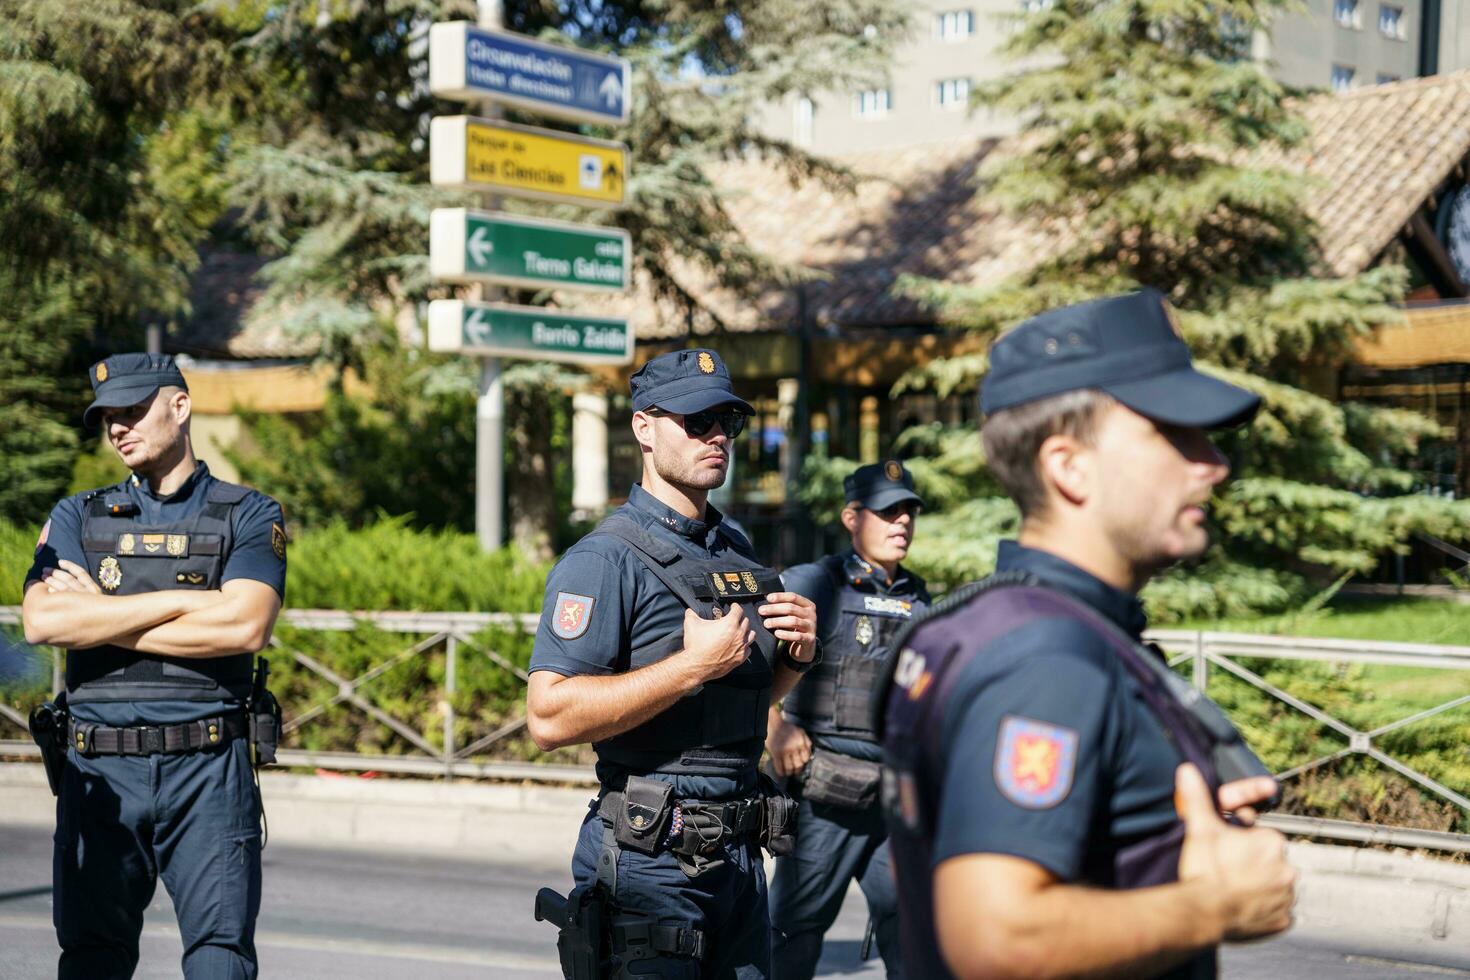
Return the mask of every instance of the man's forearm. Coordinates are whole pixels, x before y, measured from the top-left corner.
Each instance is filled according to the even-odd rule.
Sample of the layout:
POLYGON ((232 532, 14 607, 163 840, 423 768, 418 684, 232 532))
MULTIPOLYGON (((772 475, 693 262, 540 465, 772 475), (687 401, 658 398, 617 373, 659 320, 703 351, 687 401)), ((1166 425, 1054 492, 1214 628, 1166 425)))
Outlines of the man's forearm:
POLYGON ((73 649, 83 649, 116 643, 123 638, 177 618, 211 601, 219 602, 219 594, 187 590, 166 590, 135 595, 115 596, 68 591, 50 592, 43 583, 33 583, 27 591, 23 607, 23 620, 27 642, 35 644, 47 644, 73 649))
POLYGON ((119 639, 117 645, 142 652, 184 658, 206 658, 256 652, 268 644, 274 616, 262 624, 259 612, 251 609, 238 597, 225 596, 213 604, 119 639))
POLYGON ((796 685, 803 676, 778 660, 775 669, 773 682, 771 690, 770 703, 774 710, 780 702, 796 685))
POLYGON ((603 676, 581 675, 561 678, 542 687, 532 687, 530 708, 532 736, 543 749, 599 741, 627 731, 663 712, 699 686, 699 679, 681 652, 634 671, 603 676))
POLYGON ((1174 884, 1127 891, 1101 890, 1072 885, 1054 885, 1013 904, 999 921, 969 921, 961 934, 966 950, 951 950, 946 943, 946 957, 960 976, 1132 978, 1158 975, 1221 941, 1223 929, 1197 883, 1174 884))

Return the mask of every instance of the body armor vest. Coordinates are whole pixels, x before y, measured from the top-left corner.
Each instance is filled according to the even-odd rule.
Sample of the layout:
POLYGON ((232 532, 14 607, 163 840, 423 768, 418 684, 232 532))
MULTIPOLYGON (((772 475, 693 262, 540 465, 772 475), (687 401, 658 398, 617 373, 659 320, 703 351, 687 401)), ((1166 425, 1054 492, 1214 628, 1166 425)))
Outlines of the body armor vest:
POLYGON ((927 595, 920 581, 914 597, 904 598, 860 591, 847 585, 843 555, 830 555, 819 561, 834 583, 838 607, 831 630, 822 637, 822 660, 811 668, 783 702, 783 717, 811 732, 876 742, 873 724, 875 697, 881 672, 896 637, 918 615, 928 608, 927 595))
MULTIPOLYGON (((108 595, 133 595, 169 589, 219 590, 224 561, 232 546, 232 512, 249 493, 248 488, 216 480, 209 485, 205 506, 194 516, 158 523, 143 523, 135 516, 112 515, 103 497, 109 492, 123 489, 124 484, 91 492, 83 500, 82 542, 91 576, 108 595)), ((178 700, 210 701, 248 698, 251 689, 253 656, 250 652, 211 658, 179 658, 136 652, 112 645, 67 653, 66 686, 68 702, 178 700)))
MULTIPOLYGON (((906 972, 919 976, 942 978, 952 976, 940 956, 933 906, 933 845, 943 762, 939 747, 945 709, 955 683, 970 660, 1000 636, 1044 617, 1064 617, 1089 623, 1107 641, 1183 761, 1195 763, 1214 794, 1222 780, 1216 762, 1227 735, 1207 730, 1168 686, 1158 668, 1144 659, 1160 657, 1090 606, 1025 574, 1003 573, 957 591, 937 606, 922 626, 903 636, 881 679, 876 727, 884 748, 883 800, 898 891, 906 972)), ((1106 851, 1089 853, 1082 874, 1084 884, 1115 889, 1131 889, 1175 882, 1185 826, 1178 820, 1153 834, 1117 843, 1106 851)))
MULTIPOLYGON (((622 540, 664 586, 701 617, 710 618, 716 608, 743 605, 756 638, 744 663, 722 677, 710 681, 669 708, 635 728, 594 744, 599 759, 640 773, 661 772, 694 775, 721 775, 739 772, 756 764, 763 748, 777 643, 756 612, 770 592, 782 591, 778 575, 749 556, 749 544, 723 526, 718 531, 732 547, 719 558, 697 558, 680 552, 672 543, 660 540, 627 515, 612 514, 593 533, 610 534, 622 540)), ((637 669, 662 660, 684 648, 682 626, 665 637, 631 651, 628 669, 637 669)))

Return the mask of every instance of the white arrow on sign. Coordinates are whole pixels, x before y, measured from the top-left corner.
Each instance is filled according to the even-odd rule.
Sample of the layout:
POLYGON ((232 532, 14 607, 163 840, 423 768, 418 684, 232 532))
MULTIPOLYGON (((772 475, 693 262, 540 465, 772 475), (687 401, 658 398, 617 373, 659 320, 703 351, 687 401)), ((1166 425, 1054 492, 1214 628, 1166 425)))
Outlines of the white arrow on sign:
POLYGON ((480 225, 468 240, 466 245, 477 265, 484 265, 487 256, 494 253, 494 243, 487 238, 488 230, 486 226, 480 225))
POLYGON ((483 346, 488 343, 492 330, 490 324, 484 320, 485 312, 480 309, 475 309, 465 323, 465 332, 474 344, 483 346))
POLYGON ((599 92, 606 103, 610 108, 616 106, 622 95, 622 84, 617 72, 609 72, 599 88, 599 92))

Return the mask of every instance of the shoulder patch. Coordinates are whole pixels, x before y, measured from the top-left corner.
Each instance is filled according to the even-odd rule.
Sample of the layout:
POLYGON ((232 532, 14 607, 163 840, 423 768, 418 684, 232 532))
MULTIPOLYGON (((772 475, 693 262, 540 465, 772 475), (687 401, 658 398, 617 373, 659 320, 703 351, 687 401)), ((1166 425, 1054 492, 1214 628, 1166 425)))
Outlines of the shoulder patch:
POLYGON ((996 785, 1007 798, 1019 805, 1031 809, 1047 809, 1060 803, 1070 791, 1075 771, 1078 742, 1078 732, 1061 726, 1016 716, 1006 716, 1001 723, 994 769, 996 785))
POLYGON ((271 530, 271 544, 272 550, 278 559, 285 560, 287 548, 287 535, 280 523, 273 522, 271 530))
POLYGON ((43 526, 39 535, 34 551, 34 555, 38 556, 46 544, 48 539, 52 521, 48 519, 43 526))
POLYGON ((558 592, 554 608, 552 628, 556 635, 564 639, 576 639, 586 632, 590 623, 590 615, 595 604, 595 598, 566 592, 558 592))

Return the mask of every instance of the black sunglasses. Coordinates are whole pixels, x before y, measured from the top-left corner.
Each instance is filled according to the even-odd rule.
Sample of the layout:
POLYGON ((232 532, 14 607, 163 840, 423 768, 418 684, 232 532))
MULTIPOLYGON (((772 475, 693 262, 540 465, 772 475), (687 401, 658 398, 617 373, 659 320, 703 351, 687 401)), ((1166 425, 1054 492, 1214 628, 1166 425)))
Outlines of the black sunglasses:
MULTIPOLYGON (((744 430, 748 415, 736 409, 708 409, 698 412, 681 415, 682 425, 688 435, 695 437, 702 437, 708 433, 717 422, 728 439, 734 439, 744 430)), ((647 414, 657 417, 675 417, 674 414, 658 408, 650 408, 647 414)))
POLYGON ((882 509, 866 508, 882 519, 888 522, 893 522, 902 514, 907 514, 911 517, 917 517, 922 511, 922 506, 914 500, 904 500, 882 509))

